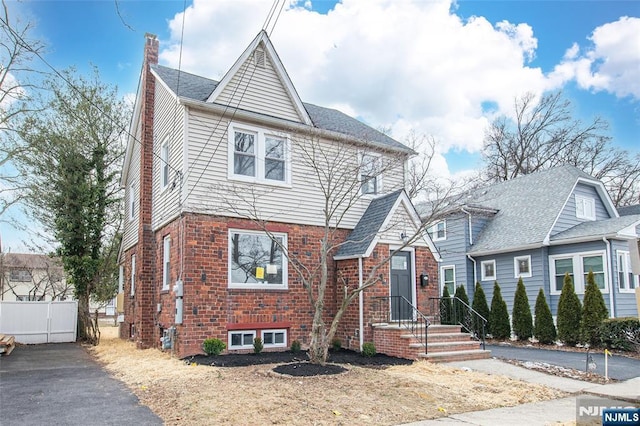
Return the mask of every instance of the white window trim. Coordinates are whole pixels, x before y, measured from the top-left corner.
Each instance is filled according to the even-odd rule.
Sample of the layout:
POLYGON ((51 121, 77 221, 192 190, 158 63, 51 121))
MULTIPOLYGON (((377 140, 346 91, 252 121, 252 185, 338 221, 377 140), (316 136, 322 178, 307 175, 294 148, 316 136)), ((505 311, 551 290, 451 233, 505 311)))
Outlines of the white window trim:
POLYGON ((527 255, 523 256, 518 256, 514 257, 514 278, 529 278, 533 276, 531 257, 531 255, 527 255), (529 266, 529 272, 524 274, 519 274, 518 262, 523 259, 527 259, 529 266))
POLYGON ((635 289, 640 287, 640 277, 637 275, 632 275, 632 282, 628 282, 628 277, 631 271, 630 254, 630 251, 621 250, 616 250, 616 271, 618 274, 618 289, 620 293, 635 293, 635 289), (620 268, 621 268, 620 261, 620 256, 623 256, 624 260, 623 269, 623 274, 625 278, 624 287, 620 286, 619 278, 620 268))
POLYGON ((442 220, 437 222, 429 228, 429 234, 431 238, 434 242, 446 240, 447 236, 447 229, 446 220, 442 220), (438 237, 438 226, 439 224, 443 224, 444 236, 442 237, 438 237))
POLYGON ((266 330, 261 330, 261 337, 263 344, 264 348, 274 348, 287 347, 288 338, 286 329, 264 329, 266 330), (284 338, 283 343, 266 344, 265 341, 264 337, 265 333, 282 333, 284 334, 284 338))
POLYGON ((368 152, 361 152, 358 156, 358 170, 357 181, 360 183, 359 188, 359 192, 360 196, 365 197, 369 197, 373 198, 383 193, 383 177, 381 172, 377 172, 375 177, 376 185, 376 191, 371 193, 362 193, 362 185, 363 183, 362 178, 363 166, 365 157, 374 157, 375 167, 380 167, 380 163, 382 159, 382 155, 376 153, 368 152))
POLYGON ((162 144, 160 148, 160 189, 162 193, 167 187, 168 189, 170 181, 169 176, 170 172, 169 161, 170 157, 169 144, 169 140, 167 137, 162 144))
POLYGON ((130 284, 130 292, 131 296, 135 296, 135 285, 136 265, 136 256, 134 253, 131 257, 131 263, 130 284))
POLYGON ((256 330, 235 330, 228 332, 228 343, 227 347, 231 350, 249 349, 253 349, 253 342, 256 336, 256 330), (232 335, 241 333, 241 335, 248 334, 252 334, 252 343, 249 345, 232 345, 232 335))
POLYGON ((163 269, 162 290, 169 290, 170 284, 169 286, 170 272, 170 256, 171 238, 169 234, 163 238, 163 266, 162 264, 163 269))
POLYGON ((579 219, 594 221, 596 220, 595 203, 595 198, 586 196, 575 194, 576 212, 576 217, 579 219), (578 206, 582 204, 583 211, 582 215, 579 213, 578 206), (589 206, 589 209, 586 207, 589 206))
POLYGON ((584 276, 588 271, 585 272, 583 266, 582 258, 600 255, 603 259, 603 268, 605 288, 600 290, 602 294, 609 294, 609 282, 607 258, 605 251, 590 251, 586 252, 572 253, 553 255, 549 256, 550 295, 558 295, 562 293, 555 288, 555 259, 572 259, 573 265, 573 283, 576 294, 584 294, 586 283, 584 276))
POLYGON ((494 258, 493 260, 491 260, 481 261, 481 280, 484 281, 496 280, 497 274, 496 266, 496 262, 494 258), (484 265, 487 264, 493 264, 493 268, 494 274, 493 276, 489 276, 485 275, 485 270, 484 265))
POLYGON ((284 290, 288 289, 288 260, 284 252, 288 246, 287 234, 276 232, 270 233, 275 237, 281 237, 285 249, 282 254, 283 263, 282 266, 283 271, 282 284, 234 283, 232 281, 232 270, 231 266, 232 258, 232 234, 236 233, 268 236, 268 234, 262 231, 238 229, 229 229, 228 234, 228 288, 233 289, 248 289, 271 290, 284 290))
POLYGON ((291 145, 290 138, 288 134, 233 122, 229 124, 227 135, 228 139, 228 179, 236 181, 269 185, 283 187, 291 188, 291 145), (236 131, 254 134, 256 136, 255 143, 255 157, 256 165, 255 176, 250 176, 238 175, 234 173, 235 135, 236 131), (284 181, 268 179, 264 178, 265 168, 265 141, 267 136, 283 139, 285 144, 284 149, 285 164, 284 177, 284 181))
POLYGON ((129 193, 128 205, 129 213, 129 221, 133 221, 135 219, 136 201, 136 192, 134 184, 130 184, 128 193, 129 193))
MULTIPOLYGON (((443 294, 443 292, 445 285, 445 275, 444 271, 447 269, 452 269, 453 271, 453 277, 454 291, 455 293, 456 285, 456 269, 455 265, 442 265, 440 271, 440 277, 441 275, 440 284, 440 294, 443 294)), ((453 293, 449 295, 451 296, 455 295, 453 293)))

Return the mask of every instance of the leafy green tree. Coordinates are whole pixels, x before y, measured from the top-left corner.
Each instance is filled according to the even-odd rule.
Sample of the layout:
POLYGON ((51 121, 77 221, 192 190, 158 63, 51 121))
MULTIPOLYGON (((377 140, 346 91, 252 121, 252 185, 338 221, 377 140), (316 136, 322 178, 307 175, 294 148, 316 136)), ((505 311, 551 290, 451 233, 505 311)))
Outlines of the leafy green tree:
POLYGON ((489 321, 491 326, 490 331, 492 335, 495 339, 508 339, 511 334, 511 328, 507 306, 501 295, 500 287, 497 281, 494 284, 493 296, 491 304, 490 319, 489 321))
POLYGON ((594 275, 591 270, 587 276, 587 285, 585 289, 581 322, 582 341, 593 346, 599 344, 598 329, 602 323, 608 316, 608 312, 602 294, 595 281, 594 275))
POLYGON ((521 276, 518 281, 516 291, 514 297, 514 301, 512 313, 514 334, 517 336, 518 340, 525 340, 533 336, 533 323, 528 298, 523 280, 522 280, 521 276))
POLYGON ((118 97, 116 88, 101 83, 97 69, 89 79, 79 76, 72 69, 62 72, 63 78, 50 80, 51 96, 43 101, 45 108, 27 119, 20 133, 27 148, 15 161, 25 180, 25 202, 31 216, 42 224, 62 261, 69 282, 73 285, 78 304, 78 339, 96 344, 99 338, 98 322, 92 320, 89 305, 91 298, 105 300, 115 296, 117 243, 120 224, 121 199, 118 180, 123 150, 123 138, 130 114, 126 103, 118 97))
POLYGON ((453 308, 452 302, 451 300, 451 296, 448 290, 447 286, 445 286, 443 291, 443 295, 440 304, 440 318, 441 324, 452 324, 453 308))
POLYGON ((579 299, 575 292, 573 282, 570 275, 566 273, 564 278, 562 290, 558 304, 557 323, 558 338, 567 344, 574 345, 581 340, 580 332, 581 320, 581 304, 579 299))
POLYGON ((557 335, 551 311, 546 301, 543 289, 541 287, 536 300, 535 309, 535 313, 534 334, 540 343, 547 344, 554 343, 557 335))
MULTIPOLYGON (((475 286, 474 294, 472 304, 472 308, 485 319, 488 321, 484 326, 484 333, 487 333, 489 330, 489 325, 490 311, 483 288, 478 281, 475 286)), ((481 335, 483 331, 481 322, 478 318, 474 316, 474 329, 477 335, 481 335)))
POLYGON ((464 286, 461 285, 456 288, 455 294, 454 305, 454 324, 464 324, 468 311, 469 300, 464 286))

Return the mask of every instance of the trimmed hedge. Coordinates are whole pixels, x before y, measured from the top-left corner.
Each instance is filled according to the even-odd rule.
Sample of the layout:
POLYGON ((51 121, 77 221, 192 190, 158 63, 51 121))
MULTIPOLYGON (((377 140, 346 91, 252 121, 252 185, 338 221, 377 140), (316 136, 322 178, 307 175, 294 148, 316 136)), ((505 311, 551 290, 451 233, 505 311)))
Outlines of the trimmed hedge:
POLYGON ((469 305, 469 300, 464 286, 460 284, 456 289, 454 297, 458 298, 453 300, 454 306, 454 324, 464 324, 466 316, 467 318, 468 308, 464 305, 469 305), (458 301, 458 299, 463 302, 463 304, 458 301))
POLYGON ((526 340, 532 336, 533 332, 533 324, 529 301, 524 283, 521 276, 518 281, 516 291, 514 297, 514 301, 512 313, 513 327, 513 331, 518 340, 526 340))
POLYGON ((582 310, 581 303, 575 292, 573 282, 569 274, 566 272, 561 293, 558 304, 557 323, 558 338, 565 343, 569 345, 574 346, 581 341, 581 318, 582 310))
POLYGON ((545 344, 550 344, 555 342, 557 334, 552 315, 548 304, 547 304, 543 289, 541 287, 536 300, 535 309, 535 314, 534 333, 539 342, 545 344))
POLYGON ((500 287, 497 281, 494 284, 493 296, 491 304, 490 319, 490 332, 495 339, 506 339, 510 338, 511 332, 511 326, 507 306, 501 295, 500 287))
POLYGON ((593 346, 598 345, 599 341, 598 333, 598 329, 602 323, 602 321, 608 317, 608 312, 602 294, 595 281, 593 272, 589 271, 587 278, 587 285, 585 291, 583 302, 583 306, 581 322, 581 327, 582 341, 593 346))
POLYGON ((627 351, 640 351, 640 319, 633 317, 617 318, 604 320, 598 329, 597 333, 600 344, 604 347, 611 349, 615 349, 627 351))
MULTIPOLYGON (((487 320, 484 330, 485 334, 489 332, 489 323, 490 311, 484 291, 480 283, 478 281, 475 286, 474 295, 473 297, 472 308, 483 317, 487 320)), ((480 320, 474 315, 474 330, 479 337, 482 333, 482 325, 480 320)))

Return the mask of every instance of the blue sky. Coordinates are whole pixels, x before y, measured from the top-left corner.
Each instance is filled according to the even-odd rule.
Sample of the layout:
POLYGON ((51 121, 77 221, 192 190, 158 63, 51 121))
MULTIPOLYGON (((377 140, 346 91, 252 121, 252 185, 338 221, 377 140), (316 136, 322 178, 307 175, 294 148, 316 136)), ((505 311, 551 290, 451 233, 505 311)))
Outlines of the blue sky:
MULTIPOLYGON (((615 144, 636 153, 640 150, 640 1, 548 1, 344 0, 338 4, 334 1, 300 1, 287 4, 270 37, 303 101, 340 109, 376 127, 391 128, 392 136, 402 141, 411 130, 434 136, 438 142, 438 160, 434 163, 442 175, 454 175, 478 167, 483 130, 496 113, 508 111, 515 97, 527 91, 563 90, 574 105, 576 117, 587 121, 597 114, 609 121, 615 144)), ((46 60, 59 70, 72 65, 85 72, 91 63, 98 67, 104 80, 118 85, 122 94, 135 93, 141 64, 144 35, 147 31, 158 35, 161 45, 160 63, 212 78, 220 78, 261 28, 272 2, 268 0, 245 0, 187 1, 184 35, 182 29, 184 1, 41 1, 9 2, 12 15, 35 21, 35 35, 47 44, 46 60)), ((4 248, 24 249, 19 240, 28 238, 4 224, 0 226, 4 248)))

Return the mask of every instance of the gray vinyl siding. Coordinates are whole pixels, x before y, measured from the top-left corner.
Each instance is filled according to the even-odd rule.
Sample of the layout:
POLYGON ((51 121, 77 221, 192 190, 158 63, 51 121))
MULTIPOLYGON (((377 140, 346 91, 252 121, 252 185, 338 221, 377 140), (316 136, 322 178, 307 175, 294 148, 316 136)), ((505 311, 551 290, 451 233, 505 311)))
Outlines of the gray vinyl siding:
POLYGON ((184 107, 176 103, 175 99, 163 84, 156 85, 155 104, 153 174, 152 182, 153 204, 152 224, 154 231, 171 219, 179 214, 180 204, 180 185, 178 172, 182 172, 183 156, 184 107), (161 188, 161 169, 163 165, 161 158, 161 147, 167 140, 169 144, 169 184, 167 188, 161 188), (172 182, 176 182, 176 186, 172 188, 172 182))
POLYGON ((467 220, 467 216, 463 214, 457 214, 455 215, 447 216, 445 220, 446 224, 446 239, 434 242, 442 258, 440 265, 440 294, 442 294, 442 286, 443 280, 442 271, 442 267, 455 266, 455 286, 464 285, 469 295, 469 273, 472 277, 473 271, 468 266, 468 260, 466 257, 466 252, 468 244, 467 220))
POLYGON ((551 235, 564 231, 585 221, 584 219, 578 219, 576 216, 576 195, 590 197, 595 200, 595 206, 596 220, 602 220, 611 218, 602 200, 594 187, 583 183, 578 183, 569 197, 552 230, 551 235))
MULTIPOLYGON (((234 125, 245 125, 268 131, 283 132, 289 135, 291 154, 291 181, 289 186, 280 186, 262 182, 246 183, 229 179, 229 147, 228 130, 230 122, 208 112, 189 108, 187 112, 188 132, 188 168, 185 174, 186 194, 185 208, 194 212, 236 217, 256 206, 259 216, 277 222, 322 226, 324 222, 323 214, 324 200, 313 170, 301 157, 301 144, 305 143, 303 138, 284 129, 273 129, 254 123, 239 123, 234 121, 234 125)), ((382 179, 382 193, 385 194, 404 187, 404 159, 392 170, 386 171, 382 179)), ((336 152, 330 158, 343 158, 347 161, 357 161, 359 152, 356 147, 332 141, 322 140, 322 150, 336 152)), ((362 197, 345 214, 338 226, 347 229, 353 229, 365 210, 372 198, 362 197)), ((354 171, 353 180, 360 179, 354 171)), ((335 218, 342 214, 339 207, 335 218)), ((360 191, 357 184, 355 190, 360 191)))
POLYGON ((288 93, 265 50, 265 67, 255 66, 252 53, 247 59, 217 98, 216 103, 238 107, 245 110, 261 113, 297 122, 301 121, 288 93))
POLYGON ((620 287, 617 260, 617 251, 622 251, 629 252, 629 247, 627 241, 615 240, 611 241, 612 258, 613 280, 615 307, 615 317, 621 317, 638 316, 638 308, 636 298, 634 292, 628 292, 620 291, 620 287))
POLYGON ((483 216, 472 216, 471 223, 472 240, 475 242, 479 236, 490 219, 490 218, 483 216))
POLYGON ((127 250, 136 244, 138 240, 138 232, 139 194, 140 162, 140 146, 139 142, 141 137, 141 129, 139 125, 135 133, 135 141, 129 141, 132 145, 131 157, 125 185, 124 204, 125 204, 124 215, 124 227, 122 245, 123 250, 127 250), (132 184, 135 188, 137 197, 136 202, 136 207, 134 216, 132 220, 129 219, 130 215, 129 194, 132 184))

